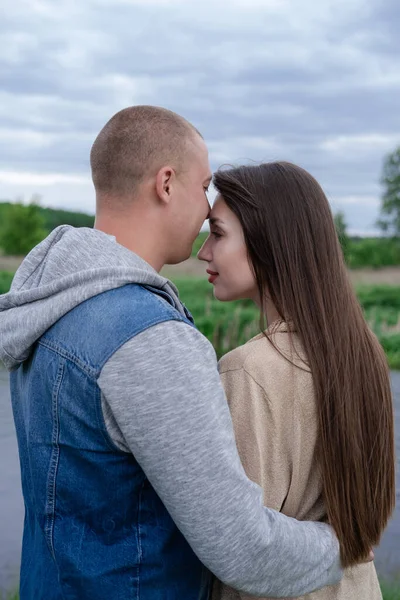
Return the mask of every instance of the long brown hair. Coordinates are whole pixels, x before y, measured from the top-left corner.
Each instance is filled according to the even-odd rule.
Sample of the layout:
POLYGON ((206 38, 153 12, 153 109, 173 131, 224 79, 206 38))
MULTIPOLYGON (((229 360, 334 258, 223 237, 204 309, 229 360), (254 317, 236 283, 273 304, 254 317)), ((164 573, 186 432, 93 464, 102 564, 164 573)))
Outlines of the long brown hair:
POLYGON ((323 493, 328 519, 339 539, 343 566, 348 566, 366 558, 372 546, 377 545, 395 504, 395 461, 393 411, 389 371, 383 350, 367 324, 348 277, 328 200, 317 181, 302 168, 286 162, 275 162, 254 166, 245 166, 216 172, 213 185, 241 222, 250 262, 253 268, 261 298, 265 298, 266 290, 282 319, 290 319, 303 344, 313 378, 319 418, 319 456, 323 485, 323 493))

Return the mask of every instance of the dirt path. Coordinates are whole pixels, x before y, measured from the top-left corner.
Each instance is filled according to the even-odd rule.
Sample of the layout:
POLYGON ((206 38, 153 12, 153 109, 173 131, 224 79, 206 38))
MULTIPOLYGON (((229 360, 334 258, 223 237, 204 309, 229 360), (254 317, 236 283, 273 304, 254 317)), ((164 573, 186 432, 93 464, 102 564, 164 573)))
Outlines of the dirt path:
POLYGON ((400 284, 400 267, 386 267, 379 269, 367 269, 369 268, 351 270, 350 275, 351 279, 354 284, 377 284, 375 285, 385 284, 399 286, 400 284))
MULTIPOLYGON (((354 284, 381 284, 400 285, 400 266, 398 267, 388 267, 380 269, 372 269, 368 268, 362 269, 358 269, 350 271, 350 275, 351 279, 354 284)), ((206 277, 205 269, 207 268, 205 263, 201 262, 194 258, 192 258, 178 265, 164 267, 162 274, 171 278, 176 278, 189 276, 196 277, 206 277)))
MULTIPOLYGON (((400 286, 400 266, 398 267, 388 267, 380 269, 372 269, 368 268, 362 269, 358 269, 350 271, 350 276, 354 284, 387 284, 400 286)), ((194 258, 191 258, 179 265, 163 267, 162 274, 167 277, 172 278, 197 277, 202 278, 206 278, 206 264, 194 258)), ((12 256, 8 257, 0 256, 0 270, 14 272, 22 261, 22 257, 16 257, 12 256)))
POLYGON ((21 262, 23 257, 7 256, 0 256, 0 271, 7 271, 14 272, 19 266, 21 262))

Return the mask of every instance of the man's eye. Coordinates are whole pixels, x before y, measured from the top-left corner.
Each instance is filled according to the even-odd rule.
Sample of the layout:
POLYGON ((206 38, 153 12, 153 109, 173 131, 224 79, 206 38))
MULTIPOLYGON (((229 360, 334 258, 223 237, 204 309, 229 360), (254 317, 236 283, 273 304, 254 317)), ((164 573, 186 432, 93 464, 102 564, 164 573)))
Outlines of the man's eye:
POLYGON ((205 187, 204 190, 205 193, 208 193, 209 192, 209 188, 207 187, 205 187))

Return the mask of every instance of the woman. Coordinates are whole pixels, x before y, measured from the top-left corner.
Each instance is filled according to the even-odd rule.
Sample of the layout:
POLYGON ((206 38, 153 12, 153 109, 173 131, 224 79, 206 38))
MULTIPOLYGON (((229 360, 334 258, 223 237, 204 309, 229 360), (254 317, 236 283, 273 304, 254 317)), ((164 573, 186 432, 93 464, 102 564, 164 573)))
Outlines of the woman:
MULTIPOLYGON (((206 261, 215 297, 222 301, 250 298, 260 307, 261 317, 269 325, 264 332, 226 355, 220 362, 220 371, 231 409, 239 453, 247 474, 264 489, 264 504, 298 519, 328 520, 336 531, 341 547, 342 562, 346 569, 342 582, 307 596, 316 600, 374 600, 382 598, 373 563, 359 564, 379 541, 395 503, 395 467, 392 401, 388 368, 383 351, 367 325, 348 278, 328 201, 316 180, 303 169, 288 163, 277 162, 256 166, 245 166, 215 173, 214 184, 219 194, 210 215, 210 234, 199 253, 200 260, 206 261)), ((215 581, 213 600, 245 597, 215 581)))

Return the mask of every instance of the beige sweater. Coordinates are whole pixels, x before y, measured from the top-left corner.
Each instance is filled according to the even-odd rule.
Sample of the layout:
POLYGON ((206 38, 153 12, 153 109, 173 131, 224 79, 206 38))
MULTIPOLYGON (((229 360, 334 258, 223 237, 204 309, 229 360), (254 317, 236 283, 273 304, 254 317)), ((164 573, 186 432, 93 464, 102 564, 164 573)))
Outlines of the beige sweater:
MULTIPOLYGON (((324 520, 326 516, 321 496, 322 490, 321 479, 316 457, 317 427, 316 407, 311 373, 289 363, 271 344, 262 333, 247 343, 224 356, 220 362, 220 373, 231 410, 238 450, 245 470, 250 478, 264 489, 264 504, 299 520, 324 520)), ((382 596, 373 562, 346 569, 342 583, 300 597, 304 600, 381 600, 382 596)), ((294 332, 290 333, 288 325, 282 322, 274 334, 274 344, 287 356, 298 365, 307 368, 300 357, 304 359, 298 338, 294 332), (297 352, 291 351, 290 337, 292 337, 297 352)), ((251 597, 239 593, 216 580, 213 589, 212 600, 237 600, 251 597)))

